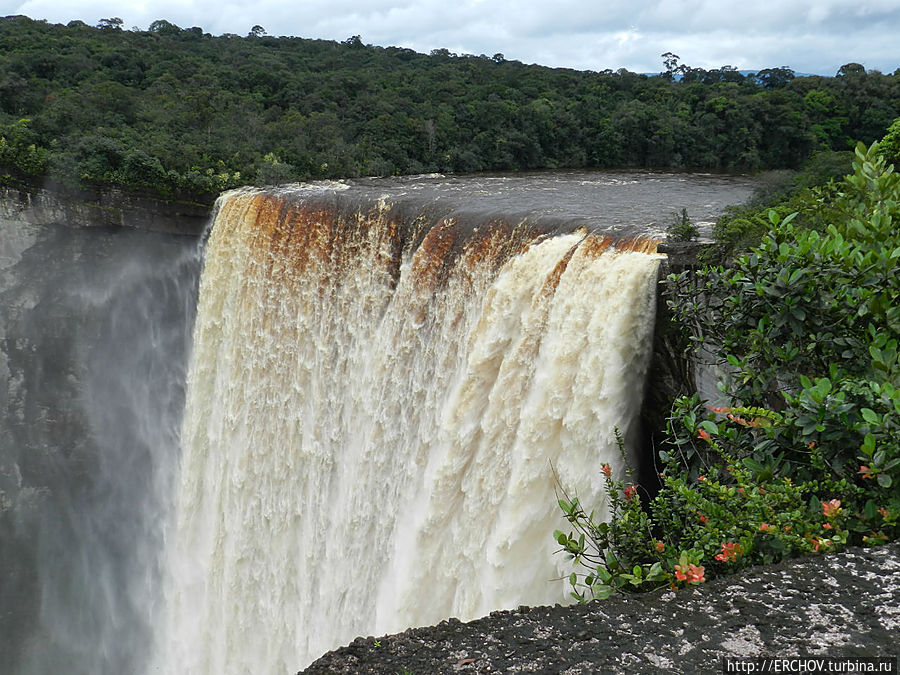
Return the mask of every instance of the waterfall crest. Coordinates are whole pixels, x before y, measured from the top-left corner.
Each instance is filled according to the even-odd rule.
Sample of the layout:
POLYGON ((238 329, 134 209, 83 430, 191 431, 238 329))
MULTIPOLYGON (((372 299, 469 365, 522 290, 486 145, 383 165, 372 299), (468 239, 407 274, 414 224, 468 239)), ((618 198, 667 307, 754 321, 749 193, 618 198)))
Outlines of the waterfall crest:
POLYGON ((163 671, 183 673, 294 672, 324 652, 361 635, 378 635, 455 616, 465 621, 501 608, 566 601, 566 561, 554 554, 553 529, 565 527, 556 505, 554 472, 587 503, 602 504, 601 462, 622 466, 612 429, 617 426, 629 438, 639 411, 654 319, 657 258, 652 241, 618 241, 583 230, 549 232, 529 223, 463 223, 455 217, 404 212, 384 202, 347 208, 333 194, 244 192, 223 196, 207 246, 187 389, 177 519, 169 538, 169 621, 159 648, 163 671))

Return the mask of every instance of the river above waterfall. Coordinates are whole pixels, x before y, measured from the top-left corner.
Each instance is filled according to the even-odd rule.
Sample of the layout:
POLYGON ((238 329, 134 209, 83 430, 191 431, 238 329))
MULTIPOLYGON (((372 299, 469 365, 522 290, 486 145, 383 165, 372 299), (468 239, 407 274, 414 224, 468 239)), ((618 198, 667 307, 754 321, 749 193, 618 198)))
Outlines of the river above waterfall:
POLYGON ((482 221, 497 217, 507 220, 526 219, 570 228, 574 225, 584 226, 596 232, 614 234, 618 237, 648 236, 662 238, 668 225, 685 209, 693 222, 700 227, 702 236, 709 236, 711 226, 726 206, 744 203, 757 183, 752 176, 715 173, 659 172, 633 170, 616 172, 561 171, 510 174, 453 176, 433 174, 387 178, 372 178, 308 184, 326 190, 345 191, 348 198, 365 200, 380 196, 393 202, 400 202, 412 208, 427 208, 462 218, 482 221))

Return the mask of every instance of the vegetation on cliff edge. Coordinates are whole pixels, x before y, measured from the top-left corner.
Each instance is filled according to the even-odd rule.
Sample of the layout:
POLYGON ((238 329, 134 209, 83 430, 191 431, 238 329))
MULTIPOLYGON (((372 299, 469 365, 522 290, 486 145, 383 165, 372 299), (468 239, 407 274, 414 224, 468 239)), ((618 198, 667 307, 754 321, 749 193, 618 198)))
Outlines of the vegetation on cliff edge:
POLYGON ((850 176, 805 194, 805 216, 769 211, 769 229, 760 242, 727 265, 713 265, 669 277, 667 297, 674 316, 693 341, 719 362, 721 400, 713 403, 694 396, 676 400, 668 424, 668 446, 660 451, 660 490, 643 505, 642 490, 605 467, 611 521, 598 523, 576 498, 565 495, 559 503, 574 530, 554 533, 559 544, 577 565, 569 580, 578 599, 605 597, 619 590, 692 585, 751 565, 840 549, 848 545, 878 545, 900 536, 900 277, 895 273, 900 256, 900 178, 888 160, 891 134, 883 146, 858 144, 850 176))

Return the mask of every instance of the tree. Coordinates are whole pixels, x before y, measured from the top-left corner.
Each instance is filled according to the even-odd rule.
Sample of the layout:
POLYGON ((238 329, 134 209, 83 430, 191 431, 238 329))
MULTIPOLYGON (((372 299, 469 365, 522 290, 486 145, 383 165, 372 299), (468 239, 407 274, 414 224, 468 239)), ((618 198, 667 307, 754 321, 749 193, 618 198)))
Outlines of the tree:
POLYGON ((113 18, 101 19, 96 26, 102 30, 120 30, 124 22, 121 18, 117 17, 111 17, 113 18))
POLYGON ((841 66, 837 72, 835 77, 862 76, 866 74, 865 68, 861 64, 855 63, 849 63, 841 66))
POLYGON ((900 168, 900 117, 898 117, 891 125, 887 133, 879 144, 879 152, 885 158, 888 163, 893 163, 896 168, 900 168))
POLYGON ((159 35, 174 36, 179 34, 181 30, 178 26, 163 19, 159 19, 151 23, 149 27, 149 32, 159 34, 159 35))
POLYGON ((678 55, 671 52, 661 54, 666 72, 661 75, 668 80, 673 80, 682 75, 690 69, 687 66, 678 64, 680 58, 678 55))
POLYGON ((756 75, 756 79, 767 89, 774 89, 786 86, 790 81, 794 79, 795 75, 794 71, 786 66, 777 68, 760 70, 756 75))

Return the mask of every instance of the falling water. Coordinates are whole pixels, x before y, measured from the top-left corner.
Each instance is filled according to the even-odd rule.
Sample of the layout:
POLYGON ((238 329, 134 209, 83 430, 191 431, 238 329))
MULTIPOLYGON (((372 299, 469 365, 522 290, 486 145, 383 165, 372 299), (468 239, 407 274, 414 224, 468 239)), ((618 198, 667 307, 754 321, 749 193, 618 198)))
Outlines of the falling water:
POLYGON ((169 673, 290 672, 356 635, 387 633, 453 616, 468 620, 498 608, 563 601, 566 592, 550 532, 561 524, 555 497, 555 471, 563 485, 576 486, 585 502, 600 503, 600 463, 621 464, 613 428, 629 437, 640 405, 654 317, 657 258, 649 241, 620 242, 583 230, 549 233, 525 222, 462 223, 454 218, 402 213, 385 202, 366 208, 335 207, 339 195, 308 190, 291 194, 235 193, 223 198, 206 250, 186 402, 177 524, 171 551, 170 624, 160 651, 169 673))
POLYGON ((88 675, 142 672, 152 638, 161 576, 158 556, 171 499, 173 468, 177 464, 187 353, 195 307, 199 261, 194 240, 152 233, 32 225, 0 219, 0 408, 0 672, 31 675, 59 672, 88 675))
POLYGON ((710 223, 725 204, 742 202, 752 187, 746 179, 713 175, 563 172, 537 175, 403 178, 268 194, 252 192, 229 195, 209 239, 185 413, 183 405, 200 262, 195 239, 130 230, 34 225, 21 199, 0 201, 0 672, 33 675, 62 671, 76 675, 293 672, 326 650, 359 635, 377 634, 455 616, 466 619, 500 607, 564 600, 551 533, 558 526, 553 471, 588 503, 599 504, 598 465, 619 460, 611 429, 633 432, 652 317, 656 257, 628 237, 660 234, 672 212, 686 207, 695 222, 710 223))

